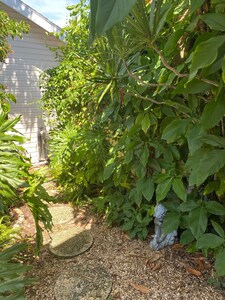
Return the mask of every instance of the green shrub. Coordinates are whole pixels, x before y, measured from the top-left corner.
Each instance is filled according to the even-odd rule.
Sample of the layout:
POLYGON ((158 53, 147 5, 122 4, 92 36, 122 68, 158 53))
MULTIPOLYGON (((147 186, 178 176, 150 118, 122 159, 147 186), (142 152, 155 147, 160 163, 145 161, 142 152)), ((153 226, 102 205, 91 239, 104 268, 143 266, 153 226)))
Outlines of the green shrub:
MULTIPOLYGON (((167 233, 179 228, 182 232, 180 242, 192 245, 192 249, 202 250, 206 254, 213 251, 215 258, 215 268, 219 276, 225 275, 225 252, 224 225, 225 199, 224 178, 225 156, 224 119, 225 112, 224 91, 224 66, 225 42, 224 28, 225 15, 224 6, 216 1, 189 1, 151 1, 146 5, 144 0, 126 2, 122 15, 115 14, 115 10, 108 10, 105 5, 96 6, 99 1, 91 1, 92 15, 91 29, 92 36, 104 34, 108 38, 101 38, 103 43, 111 45, 108 57, 101 65, 101 71, 108 69, 110 58, 114 60, 120 68, 114 69, 112 81, 116 82, 112 95, 117 104, 107 122, 112 121, 117 115, 117 124, 122 134, 114 147, 113 156, 106 165, 107 179, 125 183, 129 188, 137 204, 142 207, 145 195, 139 191, 147 190, 146 195, 149 200, 158 202, 163 201, 168 210, 164 223, 164 232, 167 233), (118 24, 121 19, 130 12, 123 23, 118 24), (127 78, 120 77, 125 68, 127 78), (119 167, 121 171, 119 179, 117 176, 119 167), (129 180, 133 176, 133 184, 129 180)), ((118 7, 123 4, 119 1, 114 4, 118 7)), ((104 58, 108 47, 105 47, 104 58)))
MULTIPOLYGON (((0 243, 5 242, 5 244, 0 246, 2 250, 0 254, 0 299, 7 299, 11 300, 20 299, 24 299, 24 286, 33 283, 33 279, 24 278, 24 273, 31 268, 27 266, 24 266, 20 263, 11 261, 17 254, 25 249, 26 244, 16 244, 7 248, 10 245, 15 241, 15 230, 10 228, 3 220, 7 218, 10 208, 18 203, 18 201, 25 200, 32 212, 34 217, 37 232, 36 237, 36 242, 37 252, 39 252, 42 241, 42 230, 40 221, 48 231, 51 229, 51 216, 45 202, 51 200, 47 193, 41 186, 43 180, 34 174, 30 174, 29 170, 31 166, 30 161, 24 156, 25 150, 19 145, 25 141, 15 128, 15 126, 21 117, 13 118, 9 118, 10 108, 10 101, 15 101, 15 97, 11 94, 6 92, 6 88, 0 83, 0 221, 0 243), (6 247, 3 251, 3 246, 6 247)), ((0 41, 0 62, 3 62, 11 50, 9 42, 9 38, 22 37, 22 33, 27 33, 29 28, 24 21, 18 22, 9 18, 5 12, 0 11, 0 26, 1 30, 0 41)))
POLYGON ((0 245, 8 241, 13 240, 13 238, 14 236, 16 240, 16 235, 18 235, 20 230, 19 228, 12 228, 9 220, 6 219, 8 219, 7 216, 3 216, 5 217, 0 218, 0 245))
MULTIPOLYGON (((192 249, 202 250, 206 254, 210 252, 214 254, 217 275, 225 275, 225 251, 224 226, 225 192, 224 176, 225 164, 225 144, 224 123, 225 107, 224 96, 225 66, 224 62, 225 46, 224 7, 219 1, 146 1, 142 0, 126 1, 91 1, 91 20, 92 46, 88 53, 87 66, 93 64, 88 75, 87 67, 83 73, 87 75, 76 95, 70 93, 70 88, 80 79, 75 70, 71 75, 69 86, 63 87, 63 70, 59 70, 46 83, 46 96, 52 89, 48 83, 59 81, 61 90, 68 96, 63 104, 67 117, 56 130, 55 135, 66 127, 65 123, 76 124, 77 132, 82 132, 82 126, 87 123, 91 135, 93 124, 107 135, 108 145, 102 151, 109 156, 106 160, 97 159, 94 168, 88 163, 91 156, 88 152, 91 146, 85 138, 68 158, 67 165, 76 166, 71 173, 65 171, 63 179, 64 184, 74 184, 78 189, 86 183, 85 190, 92 187, 89 174, 96 174, 100 187, 94 201, 99 208, 105 207, 109 221, 118 223, 133 236, 145 237, 152 217, 154 205, 161 201, 168 207, 168 213, 164 223, 164 231, 168 232, 178 228, 181 232, 181 242, 191 245, 192 249), (98 161, 103 169, 103 175, 99 177, 98 161), (80 153, 87 155, 87 164, 81 159, 80 153), (114 10, 108 9, 111 3, 114 10), (125 11, 121 11, 121 4, 125 11), (114 13, 120 10, 121 14, 114 13), (122 21, 124 14, 126 18, 122 21)), ((69 61, 74 61, 73 57, 79 57, 81 47, 73 43, 73 33, 86 22, 87 15, 84 15, 85 20, 79 27, 75 21, 68 30, 69 49, 73 49, 72 60, 66 51, 61 59, 61 67, 69 61)), ((52 107, 63 110, 56 94, 52 107)), ((76 59, 78 70, 82 70, 83 62, 76 59)), ((102 146, 101 141, 96 140, 97 149, 102 146)), ((80 42, 86 45, 87 39, 86 35, 80 42)))
POLYGON ((32 268, 29 266, 24 266, 23 264, 16 262, 10 261, 18 254, 26 248, 26 244, 22 243, 20 244, 16 244, 12 246, 1 251, 0 256, 0 299, 4 300, 8 299, 9 300, 19 300, 17 299, 25 300, 24 295, 24 289, 26 285, 32 284, 36 282, 34 279, 24 277, 24 273, 32 268))
POLYGON ((51 167, 56 175, 57 173, 59 184, 64 187, 65 195, 69 201, 81 198, 83 194, 93 195, 99 192, 105 164, 108 157, 109 145, 107 140, 105 131, 99 128, 72 128, 71 125, 60 131, 52 132, 50 144, 51 145, 50 152, 51 167))

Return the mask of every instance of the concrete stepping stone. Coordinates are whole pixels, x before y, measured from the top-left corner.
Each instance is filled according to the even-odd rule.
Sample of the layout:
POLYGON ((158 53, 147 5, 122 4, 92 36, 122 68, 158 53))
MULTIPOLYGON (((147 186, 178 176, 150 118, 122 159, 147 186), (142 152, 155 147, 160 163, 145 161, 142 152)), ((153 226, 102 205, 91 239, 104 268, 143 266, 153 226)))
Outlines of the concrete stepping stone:
POLYGON ((103 268, 98 266, 90 265, 85 265, 82 264, 74 266, 74 268, 66 271, 57 278, 54 290, 55 300, 103 300, 107 299, 111 292, 112 284, 112 280, 110 274, 103 268))
POLYGON ((80 227, 75 226, 75 227, 63 230, 57 232, 52 234, 52 240, 50 244, 49 249, 53 254, 58 256, 67 258, 71 257, 76 256, 84 252, 90 248, 93 242, 93 237, 90 232, 90 231, 84 229, 80 227))
POLYGON ((72 207, 66 206, 57 206, 55 207, 50 207, 49 210, 52 216, 53 225, 61 224, 70 223, 74 220, 74 211, 72 207))

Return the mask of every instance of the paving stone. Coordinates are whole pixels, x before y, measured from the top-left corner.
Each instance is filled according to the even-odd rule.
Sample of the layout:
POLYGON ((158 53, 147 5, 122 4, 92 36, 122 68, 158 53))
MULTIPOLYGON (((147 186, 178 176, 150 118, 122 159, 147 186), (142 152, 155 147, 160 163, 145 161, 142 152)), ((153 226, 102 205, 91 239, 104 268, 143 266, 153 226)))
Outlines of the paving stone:
POLYGON ((76 265, 71 269, 67 271, 60 275, 56 281, 54 289, 55 300, 103 300, 107 299, 111 291, 112 285, 112 281, 111 277, 107 271, 103 268, 98 266, 90 265, 81 265, 76 265))
POLYGON ((89 230, 85 230, 79 227, 75 226, 75 227, 63 230, 53 234, 49 249, 54 254, 61 257, 71 257, 76 256, 84 252, 90 248, 93 242, 93 237, 90 232, 89 230))
POLYGON ((57 206, 55 207, 50 207, 49 210, 52 216, 53 225, 69 223, 73 222, 74 218, 74 211, 72 207, 66 206, 57 206))

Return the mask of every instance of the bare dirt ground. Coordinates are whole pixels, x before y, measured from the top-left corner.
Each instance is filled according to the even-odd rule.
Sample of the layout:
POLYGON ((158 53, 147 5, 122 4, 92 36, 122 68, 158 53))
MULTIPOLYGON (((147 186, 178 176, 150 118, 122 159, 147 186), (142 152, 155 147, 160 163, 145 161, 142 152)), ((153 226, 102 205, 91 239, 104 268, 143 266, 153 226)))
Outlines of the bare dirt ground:
MULTIPOLYGON (((51 240, 50 235, 44 231, 44 245, 39 258, 32 256, 28 257, 28 262, 34 266, 31 272, 30 270, 29 276, 35 276, 38 280, 37 284, 26 288, 26 300, 53 300, 55 283, 60 274, 65 270, 69 270, 79 264, 93 264, 104 267, 111 276, 113 283, 111 294, 108 299, 113 300, 135 300, 156 299, 181 300, 185 299, 194 300, 220 300, 225 299, 225 292, 214 288, 207 284, 207 280, 212 276, 213 270, 211 263, 199 253, 192 254, 187 254, 184 248, 177 244, 157 252, 153 252, 149 246, 149 241, 132 240, 118 228, 108 228, 103 218, 100 218, 90 211, 89 207, 79 209, 74 209, 74 219, 67 223, 55 225, 53 231, 55 232, 78 225, 91 232, 94 238, 94 242, 91 248, 83 254, 73 258, 65 259, 59 258, 50 253, 48 244, 51 240)), ((13 212, 16 220, 23 229, 23 235, 32 239, 35 235, 35 230, 31 214, 25 205, 13 212)), ((63 204, 57 204, 56 207, 63 204)))

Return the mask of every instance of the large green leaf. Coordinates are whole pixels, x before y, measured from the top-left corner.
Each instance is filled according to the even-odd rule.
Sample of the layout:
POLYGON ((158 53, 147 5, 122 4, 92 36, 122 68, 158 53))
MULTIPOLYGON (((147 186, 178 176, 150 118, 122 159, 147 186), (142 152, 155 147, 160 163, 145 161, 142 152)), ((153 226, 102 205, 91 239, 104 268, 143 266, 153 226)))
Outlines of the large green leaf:
POLYGON ((224 84, 225 82, 225 57, 224 57, 222 65, 222 77, 224 84))
POLYGON ((167 234, 172 232, 178 228, 180 224, 180 216, 178 212, 167 212, 163 222, 163 234, 167 234))
POLYGON ((223 14, 212 13, 208 13, 200 17, 211 29, 221 31, 225 31, 225 15, 223 14))
POLYGON ((198 71, 199 69, 210 66, 216 59, 218 54, 218 50, 220 46, 222 46, 225 42, 225 36, 223 35, 217 35, 219 36, 212 37, 198 45, 195 50, 192 57, 192 61, 190 70, 189 81, 191 81, 194 77, 198 71))
POLYGON ((214 229, 218 234, 221 238, 225 239, 225 234, 224 230, 219 224, 212 220, 211 221, 212 225, 214 229))
POLYGON ((162 137, 163 139, 167 140, 168 143, 171 143, 182 137, 186 133, 188 126, 188 125, 190 122, 190 120, 184 119, 173 120, 169 125, 167 125, 163 132, 162 137))
POLYGON ((134 220, 130 220, 126 222, 125 222, 123 226, 122 225, 122 229, 125 231, 128 231, 132 229, 134 224, 134 220))
POLYGON ((151 200, 153 196, 154 192, 154 183, 151 177, 150 177, 146 179, 144 179, 142 193, 146 200, 151 200))
MULTIPOLYGON (((27 140, 22 136, 11 134, 10 135, 0 132, 0 140, 5 142, 6 141, 12 141, 16 142, 23 143, 27 140)), ((9 148, 9 145, 8 146, 9 148)))
POLYGON ((171 187, 173 179, 174 178, 168 178, 166 179, 162 182, 157 185, 156 192, 156 201, 158 202, 164 199, 169 191, 171 187))
POLYGON ((128 150, 125 155, 124 160, 126 164, 129 164, 132 160, 134 155, 132 154, 134 154, 132 150, 128 150))
POLYGON ((110 163, 108 163, 105 168, 104 171, 103 177, 105 181, 106 180, 111 176, 115 169, 116 165, 116 163, 114 162, 110 163))
POLYGON ((213 249, 218 247, 222 245, 225 241, 225 240, 217 235, 211 233, 208 233, 204 234, 197 240, 196 247, 200 249, 213 249))
POLYGON ((225 274, 225 249, 222 250, 222 251, 216 254, 215 265, 216 272, 218 276, 224 276, 225 274))
POLYGON ((33 268, 30 266, 23 266, 22 264, 16 263, 18 264, 12 263, 0 263, 0 278, 2 279, 6 278, 11 279, 17 277, 19 273, 24 273, 33 268))
POLYGON ((187 195, 187 193, 183 183, 181 179, 179 178, 177 178, 173 180, 172 185, 174 191, 181 200, 186 201, 187 195))
POLYGON ((179 29, 175 31, 170 35, 170 37, 166 42, 164 48, 164 52, 167 56, 168 55, 174 51, 174 49, 177 45, 177 43, 180 38, 184 33, 184 30, 183 29, 179 29))
POLYGON ((208 221, 207 212, 206 208, 202 206, 192 210, 189 214, 188 219, 189 223, 189 227, 192 233, 195 237, 197 240, 206 230, 208 221))
POLYGON ((98 37, 99 36, 104 33, 111 28, 116 24, 122 21, 128 14, 131 10, 134 5, 137 1, 137 0, 92 0, 90 1, 91 11, 91 21, 90 26, 92 37, 93 39, 97 33, 98 37))
POLYGON ((199 139, 206 144, 217 147, 221 148, 225 148, 225 138, 218 136, 210 134, 203 136, 199 139))
POLYGON ((191 13, 192 13, 197 9, 203 4, 205 0, 191 0, 191 13))
MULTIPOLYGON (((166 21, 168 16, 172 10, 173 8, 172 4, 168 3, 165 3, 165 4, 161 6, 161 9, 159 18, 157 18, 157 22, 155 24, 155 36, 158 36, 159 33, 162 29, 166 21)), ((156 12, 160 10, 158 9, 157 9, 156 12)))
POLYGON ((200 120, 203 128, 204 129, 206 130, 211 128, 220 122, 221 118, 223 117, 225 113, 225 108, 224 91, 223 89, 215 100, 208 103, 205 106, 200 120))
POLYGON ((184 79, 178 84, 176 89, 175 89, 173 93, 176 94, 197 94, 202 93, 206 91, 210 88, 210 84, 204 82, 199 79, 194 78, 191 82, 187 82, 188 79, 184 79))
POLYGON ((189 182, 190 186, 195 185, 199 186, 199 185, 203 183, 207 177, 214 174, 220 170, 225 164, 225 150, 212 150, 207 148, 203 148, 198 150, 193 154, 193 155, 189 157, 186 163, 186 169, 190 171, 190 175, 189 182))
POLYGON ((9 120, 5 119, 5 121, 1 123, 0 127, 0 131, 3 132, 4 132, 8 131, 13 130, 14 126, 19 122, 20 118, 21 117, 17 117, 11 120, 9 120))
POLYGON ((7 262, 11 260, 13 256, 17 254, 25 249, 27 245, 26 243, 19 243, 21 244, 16 244, 12 246, 11 247, 6 249, 0 253, 0 261, 3 262, 7 262))
POLYGON ((193 200, 189 200, 187 201, 182 203, 178 206, 178 210, 182 212, 189 212, 194 209, 198 207, 199 207, 198 203, 197 203, 193 200))
POLYGON ((150 119, 148 114, 145 114, 145 115, 142 121, 141 120, 141 125, 142 129, 146 134, 150 126, 150 119))
POLYGON ((191 231, 188 229, 184 231, 183 231, 180 237, 180 242, 182 245, 186 245, 192 242, 192 240, 193 242, 195 238, 191 231))
POLYGON ((201 147, 203 143, 201 139, 202 135, 203 137, 205 133, 202 127, 196 124, 190 128, 188 128, 187 134, 188 146, 190 155, 191 155, 196 151, 201 148, 201 147))
POLYGON ((21 251, 25 249, 26 245, 24 242, 20 244, 16 244, 4 250, 0 254, 0 299, 4 299, 15 300, 24 299, 24 289, 25 285, 28 285, 32 283, 36 282, 36 280, 32 278, 25 278, 21 275, 32 268, 31 266, 24 266, 19 263, 13 263, 9 262, 13 257, 21 251), (5 292, 9 294, 6 298, 5 292))
POLYGON ((149 145, 145 144, 143 151, 140 157, 140 161, 143 166, 145 167, 148 162, 149 155, 149 151, 148 146, 149 145))
POLYGON ((0 296, 0 300, 25 300, 24 291, 22 291, 20 292, 14 293, 8 296, 0 296))
POLYGON ((19 291, 24 288, 25 285, 28 285, 35 282, 33 279, 18 277, 19 278, 9 279, 11 280, 1 281, 0 284, 0 293, 2 293, 14 291, 16 292, 19 291))
POLYGON ((207 201, 205 205, 208 212, 215 215, 225 215, 225 207, 223 205, 216 201, 207 201))
MULTIPOLYGON (((3 172, 0 172, 0 182, 6 182, 13 187, 16 188, 21 184, 25 181, 23 181, 17 178, 17 172, 13 172, 15 171, 12 169, 10 171, 10 166, 8 166, 7 173, 3 174, 3 172)), ((0 192, 1 194, 1 190, 0 192)))

